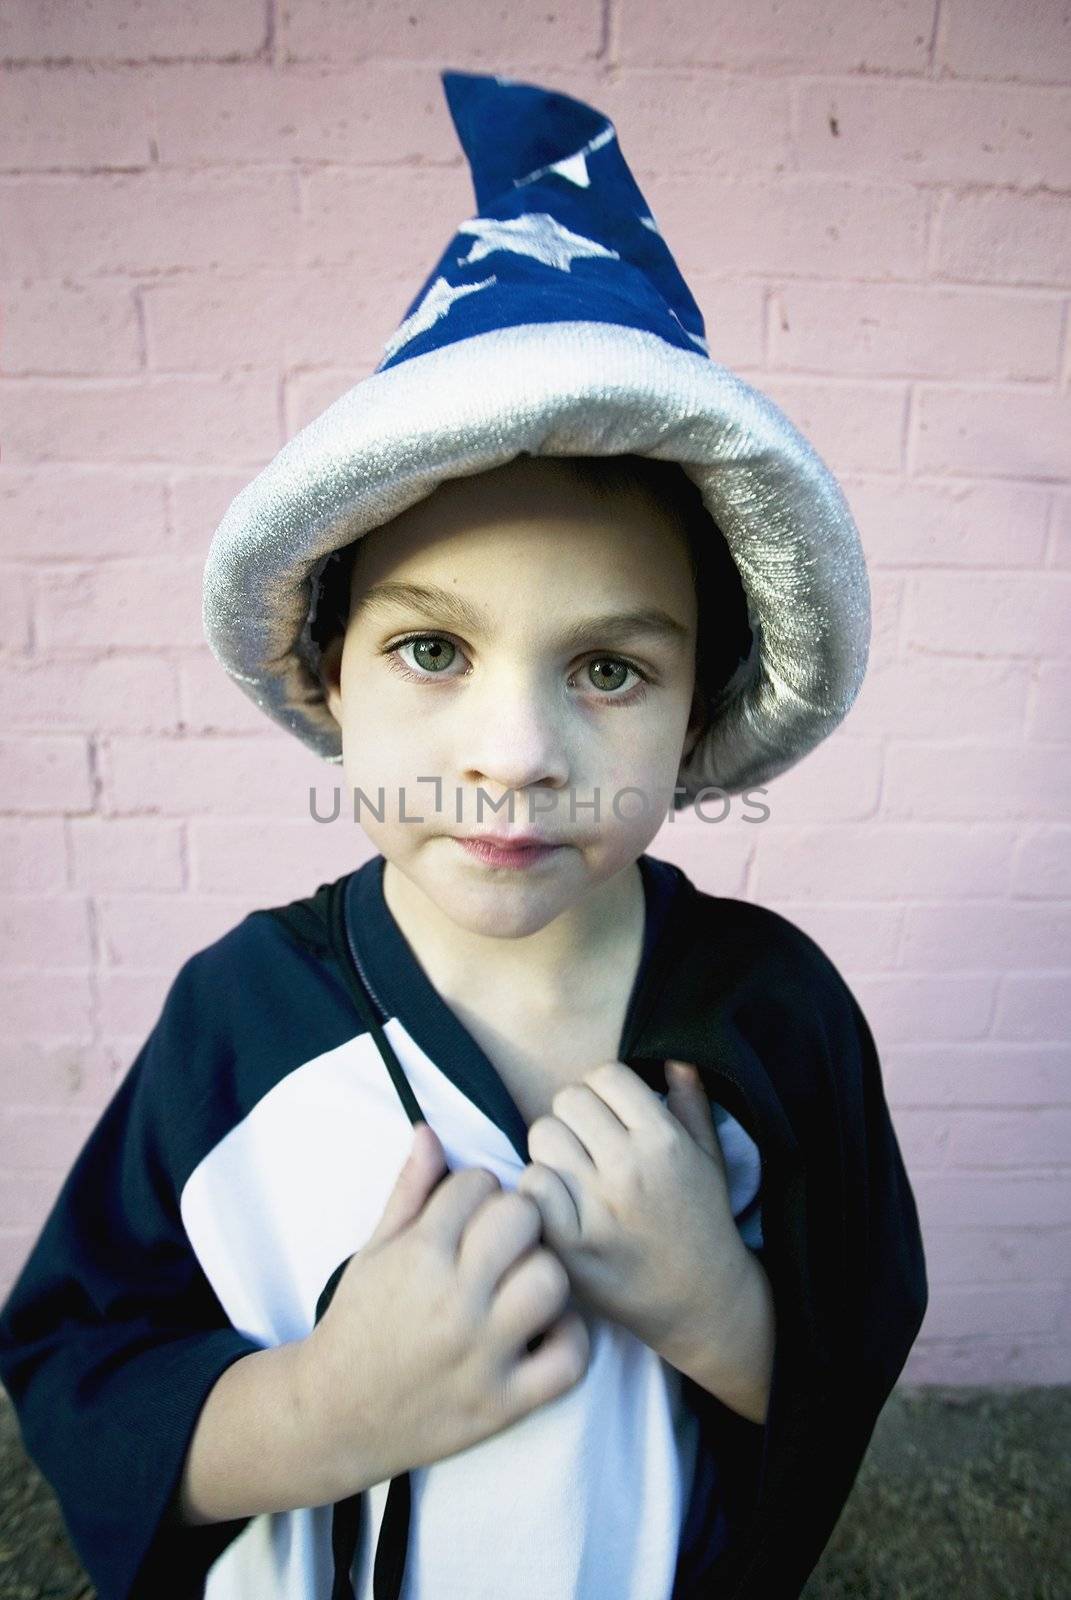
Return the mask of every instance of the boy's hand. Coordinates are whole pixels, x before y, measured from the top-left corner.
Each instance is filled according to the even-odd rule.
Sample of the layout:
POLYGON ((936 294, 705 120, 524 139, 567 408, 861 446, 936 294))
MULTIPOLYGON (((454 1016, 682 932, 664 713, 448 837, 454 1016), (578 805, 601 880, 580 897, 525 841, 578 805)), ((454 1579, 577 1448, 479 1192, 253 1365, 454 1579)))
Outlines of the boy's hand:
POLYGON ((717 1314, 725 1306, 724 1328, 731 1327, 733 1299, 748 1274, 749 1259, 732 1214, 726 1170, 709 1103, 697 1070, 689 1064, 667 1061, 668 1096, 665 1104, 622 1062, 597 1065, 582 1081, 559 1090, 553 1099, 554 1114, 536 1119, 527 1136, 533 1160, 521 1173, 516 1189, 535 1200, 543 1219, 543 1238, 559 1257, 582 1304, 623 1326, 666 1359, 718 1342, 717 1314))

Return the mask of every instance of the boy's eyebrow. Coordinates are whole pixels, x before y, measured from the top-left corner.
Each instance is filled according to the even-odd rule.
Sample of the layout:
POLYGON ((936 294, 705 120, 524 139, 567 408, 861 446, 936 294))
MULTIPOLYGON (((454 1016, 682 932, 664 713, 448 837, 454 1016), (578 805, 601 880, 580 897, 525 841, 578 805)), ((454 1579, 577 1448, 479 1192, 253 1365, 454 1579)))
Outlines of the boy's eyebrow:
MULTIPOLYGON (((491 630, 488 617, 460 595, 436 586, 385 580, 373 586, 355 599, 352 610, 353 618, 364 609, 385 610, 404 607, 424 614, 473 634, 491 630)), ((683 644, 689 640, 688 630, 667 612, 657 607, 643 607, 635 610, 590 615, 577 619, 560 632, 556 641, 561 647, 578 646, 595 634, 610 642, 645 634, 672 644, 683 644)))

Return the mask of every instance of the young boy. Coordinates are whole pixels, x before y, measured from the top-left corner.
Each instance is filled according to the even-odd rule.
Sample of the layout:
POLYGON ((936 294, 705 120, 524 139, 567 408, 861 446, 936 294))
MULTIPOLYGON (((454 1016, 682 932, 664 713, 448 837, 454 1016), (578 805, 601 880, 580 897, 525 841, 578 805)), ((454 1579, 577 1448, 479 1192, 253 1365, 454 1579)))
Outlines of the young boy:
POLYGON ((793 764, 839 722, 857 690, 867 649, 865 574, 851 520, 827 471, 777 410, 706 358, 701 321, 601 116, 567 97, 477 74, 442 74, 472 165, 481 215, 462 227, 373 376, 297 437, 230 508, 206 566, 206 631, 222 664, 266 711, 342 768, 377 856, 301 902, 256 912, 181 967, 153 1030, 72 1170, 0 1318, 0 1373, 100 1596, 203 1595, 209 1600, 482 1596, 769 1597, 798 1594, 835 1522, 927 1305, 922 1244, 868 1026, 842 979, 811 939, 771 910, 698 892, 683 873, 645 853, 671 808, 715 785, 734 795, 793 764))

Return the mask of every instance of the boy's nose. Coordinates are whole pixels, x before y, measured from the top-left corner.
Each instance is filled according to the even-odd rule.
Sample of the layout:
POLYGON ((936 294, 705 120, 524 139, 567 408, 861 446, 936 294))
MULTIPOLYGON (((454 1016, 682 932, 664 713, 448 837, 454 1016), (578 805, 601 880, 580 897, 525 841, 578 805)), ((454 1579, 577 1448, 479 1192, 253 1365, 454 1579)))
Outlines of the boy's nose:
POLYGON ((511 674, 487 684, 487 695, 469 699, 466 709, 471 718, 461 734, 463 764, 471 781, 518 790, 541 784, 556 787, 568 784, 570 773, 569 753, 559 708, 552 703, 546 687, 531 674, 511 674))

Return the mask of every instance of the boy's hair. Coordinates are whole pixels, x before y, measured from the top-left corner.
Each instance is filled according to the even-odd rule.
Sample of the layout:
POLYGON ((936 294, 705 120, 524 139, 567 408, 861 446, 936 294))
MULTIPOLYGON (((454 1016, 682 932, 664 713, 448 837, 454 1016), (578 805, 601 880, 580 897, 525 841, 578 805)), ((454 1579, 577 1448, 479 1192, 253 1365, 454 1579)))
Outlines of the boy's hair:
MULTIPOLYGON (((704 505, 700 491, 678 463, 631 454, 603 456, 562 456, 552 458, 580 484, 602 501, 622 493, 649 494, 676 518, 686 537, 697 600, 696 684, 703 692, 709 710, 716 704, 742 660, 748 659, 754 643, 743 584, 722 533, 704 505)), ((315 616, 309 628, 312 639, 322 650, 347 628, 353 559, 356 541, 333 555, 324 566, 315 616)))

